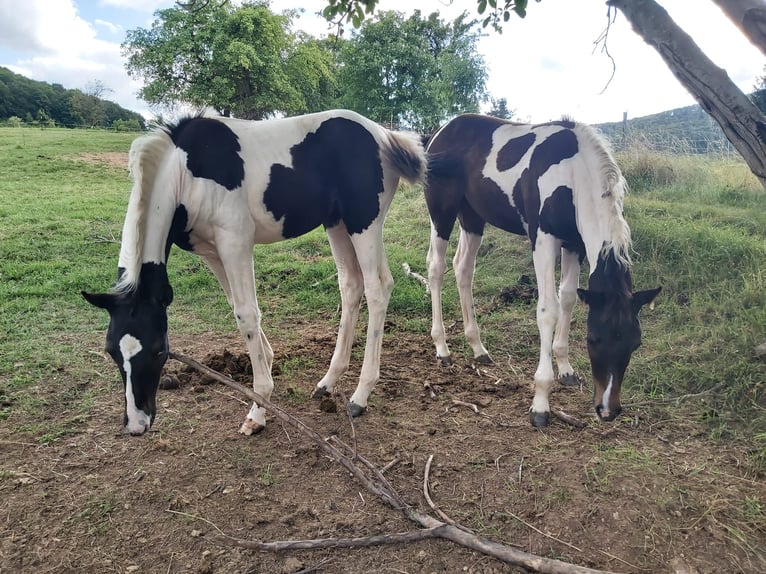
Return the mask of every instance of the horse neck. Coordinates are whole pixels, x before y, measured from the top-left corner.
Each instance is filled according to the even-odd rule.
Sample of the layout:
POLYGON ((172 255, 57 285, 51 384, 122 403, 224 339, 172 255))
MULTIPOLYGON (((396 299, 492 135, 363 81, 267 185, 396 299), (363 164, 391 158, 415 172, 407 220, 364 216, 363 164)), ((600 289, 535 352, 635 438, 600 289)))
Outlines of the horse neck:
POLYGON ((630 264, 631 233, 623 214, 623 202, 627 186, 625 181, 605 142, 597 133, 587 126, 578 123, 576 130, 583 160, 587 165, 586 169, 577 170, 575 175, 573 200, 575 204, 576 217, 578 230, 583 240, 592 276, 596 271, 601 258, 606 258, 610 253, 626 270, 630 264))
POLYGON ((131 149, 131 171, 134 181, 123 229, 119 261, 120 277, 116 286, 117 290, 134 290, 138 284, 141 276, 141 269, 144 264, 158 264, 164 266, 166 262, 168 236, 176 206, 176 189, 179 175, 173 167, 176 163, 164 161, 172 143, 164 132, 156 132, 135 142, 131 149))
POLYGON ((589 277, 588 289, 592 291, 596 291, 604 293, 629 296, 632 292, 632 278, 629 264, 626 260, 622 258, 611 249, 604 249, 599 255, 595 267, 589 277))

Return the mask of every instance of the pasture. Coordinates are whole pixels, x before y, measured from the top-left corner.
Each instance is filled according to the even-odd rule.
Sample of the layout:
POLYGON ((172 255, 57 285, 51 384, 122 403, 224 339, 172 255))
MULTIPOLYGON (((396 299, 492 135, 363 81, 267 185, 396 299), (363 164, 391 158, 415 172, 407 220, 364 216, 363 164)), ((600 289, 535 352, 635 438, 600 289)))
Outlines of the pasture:
MULTIPOLYGON (((446 515, 482 536, 538 554, 613 572, 758 572, 766 569, 766 358, 755 351, 766 339, 766 196, 742 163, 721 159, 656 156, 633 150, 617 157, 632 188, 624 210, 634 238, 633 272, 636 288, 664 285, 654 308, 642 310, 643 344, 634 355, 623 385, 623 414, 612 423, 598 422, 593 411, 583 305, 575 306, 571 340, 572 365, 586 382, 582 389, 555 387, 550 404, 585 423, 581 429, 554 418, 549 428, 533 429, 527 419, 538 350, 533 269, 527 240, 488 228, 478 258, 474 293, 483 338, 496 364, 473 366, 464 342, 453 272, 446 272, 443 309, 455 365, 439 368, 430 336, 430 302, 422 284, 404 274, 402 263, 425 275, 429 225, 421 187, 400 187, 385 227, 386 248, 395 283, 384 334, 381 379, 370 398, 369 412, 350 424, 338 394, 335 413, 309 398, 331 357, 339 317, 337 275, 326 237, 320 229, 295 240, 255 248, 256 284, 266 333, 274 349, 274 401, 326 437, 336 435, 381 468, 392 463, 384 475, 411 506, 431 513, 422 493, 425 462, 431 454, 430 496, 446 515)), ((514 568, 442 540, 354 549, 308 550, 277 554, 234 548, 212 538, 219 533, 262 541, 371 535, 412 530, 416 526, 378 500, 306 439, 272 417, 262 434, 245 438, 236 433, 248 401, 170 361, 165 369, 180 385, 158 393, 158 415, 151 434, 136 439, 121 433, 122 387, 117 369, 103 350, 108 317, 83 301, 80 289, 106 289, 115 279, 121 227, 130 186, 125 163, 132 135, 95 131, 0 128, 0 572, 518 572, 514 568)), ((246 350, 220 286, 198 257, 173 249, 167 266, 176 297, 169 311, 170 347, 248 382, 246 350)), ((366 323, 363 310, 349 372, 338 385, 349 396, 358 377, 366 323)))

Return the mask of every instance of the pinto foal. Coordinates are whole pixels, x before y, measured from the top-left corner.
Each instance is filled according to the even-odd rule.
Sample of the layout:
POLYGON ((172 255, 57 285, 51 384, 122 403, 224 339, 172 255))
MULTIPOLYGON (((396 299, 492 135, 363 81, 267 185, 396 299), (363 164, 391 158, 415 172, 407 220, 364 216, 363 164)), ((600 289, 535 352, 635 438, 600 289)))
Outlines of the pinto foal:
POLYGON ((655 298, 661 288, 633 293, 630 269, 630 231, 622 212, 626 182, 603 140, 589 127, 566 120, 536 125, 518 124, 492 117, 468 114, 460 116, 443 126, 428 144, 429 164, 425 194, 432 225, 427 263, 432 302, 432 333, 437 355, 445 365, 451 362, 442 316, 441 295, 448 242, 455 221, 459 219, 460 235, 453 261, 467 340, 478 362, 492 362, 480 338, 472 294, 472 284, 476 259, 486 223, 512 233, 530 237, 538 289, 537 320, 540 337, 540 358, 534 378, 536 392, 529 412, 533 426, 547 426, 550 417, 549 396, 554 379, 551 353, 556 359, 559 378, 563 384, 574 384, 577 380, 568 358, 568 341, 572 310, 578 295, 588 306, 587 343, 594 382, 594 405, 600 420, 611 421, 621 412, 620 389, 629 360, 642 341, 638 312, 655 298), (580 265, 586 257, 590 266, 589 289, 578 289, 580 265), (560 258, 561 265, 559 295, 555 290, 555 266, 560 258))
MULTIPOLYGON (((336 347, 326 374, 315 387, 315 397, 330 393, 338 378, 347 370, 362 296, 366 298, 369 318, 363 363, 357 387, 349 402, 350 413, 356 417, 365 411, 369 395, 378 379, 383 327, 393 283, 383 246, 383 223, 400 178, 413 182, 423 179, 427 159, 417 136, 389 131, 352 111, 337 110, 296 117, 256 122, 214 117, 189 117, 164 126, 134 141, 129 154, 133 185, 123 229, 116 286, 107 294, 82 293, 86 300, 110 313, 106 347, 121 372, 125 391, 124 423, 130 434, 141 435, 151 427, 156 415, 156 396, 160 375, 168 356, 167 308, 174 298, 165 267, 172 243, 202 256, 223 287, 252 360, 253 389, 268 400, 274 388, 271 373, 273 353, 261 326, 261 314, 255 296, 253 246, 300 236, 321 225, 325 227, 337 267, 342 309, 336 347)), ((265 410, 254 403, 239 432, 249 435, 265 428, 265 410)))

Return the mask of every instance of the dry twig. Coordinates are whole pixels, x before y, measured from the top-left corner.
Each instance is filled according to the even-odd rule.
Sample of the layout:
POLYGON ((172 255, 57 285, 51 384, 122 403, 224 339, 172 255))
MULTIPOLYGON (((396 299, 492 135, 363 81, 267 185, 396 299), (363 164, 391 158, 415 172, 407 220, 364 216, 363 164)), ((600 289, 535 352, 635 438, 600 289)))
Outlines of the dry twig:
MULTIPOLYGON (((430 497, 429 488, 429 477, 431 464, 433 460, 433 455, 430 455, 426 463, 424 472, 423 489, 424 497, 431 508, 447 523, 458 526, 456 522, 438 508, 430 497)), ((464 530, 469 531, 469 530, 464 528, 464 530)))
POLYGON ((560 410, 553 409, 551 412, 557 418, 563 422, 577 428, 583 428, 587 426, 586 424, 578 419, 560 410))

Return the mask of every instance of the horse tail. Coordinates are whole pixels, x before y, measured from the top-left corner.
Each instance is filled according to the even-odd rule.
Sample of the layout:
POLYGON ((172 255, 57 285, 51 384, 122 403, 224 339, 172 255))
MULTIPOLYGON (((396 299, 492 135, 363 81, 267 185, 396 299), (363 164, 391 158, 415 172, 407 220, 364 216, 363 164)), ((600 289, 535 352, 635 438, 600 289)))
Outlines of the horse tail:
POLYGON ((128 165, 133 184, 123 227, 120 255, 120 275, 114 289, 118 292, 127 292, 135 290, 138 285, 143 252, 144 231, 154 185, 167 154, 174 146, 173 142, 166 130, 160 127, 149 134, 135 139, 130 147, 128 165))
POLYGON ((383 154, 386 162, 405 180, 413 184, 424 181, 427 168, 427 158, 419 135, 413 133, 389 131, 383 145, 383 154))
POLYGON ((605 230, 608 238, 604 243, 602 253, 612 252, 618 262, 627 268, 630 264, 631 236, 630 229, 623 215, 623 202, 628 189, 627 183, 611 152, 609 145, 596 129, 578 123, 580 129, 578 135, 584 141, 592 153, 586 153, 585 156, 589 162, 590 172, 596 174, 597 179, 596 183, 600 188, 600 197, 605 203, 608 214, 607 220, 609 227, 605 230))

